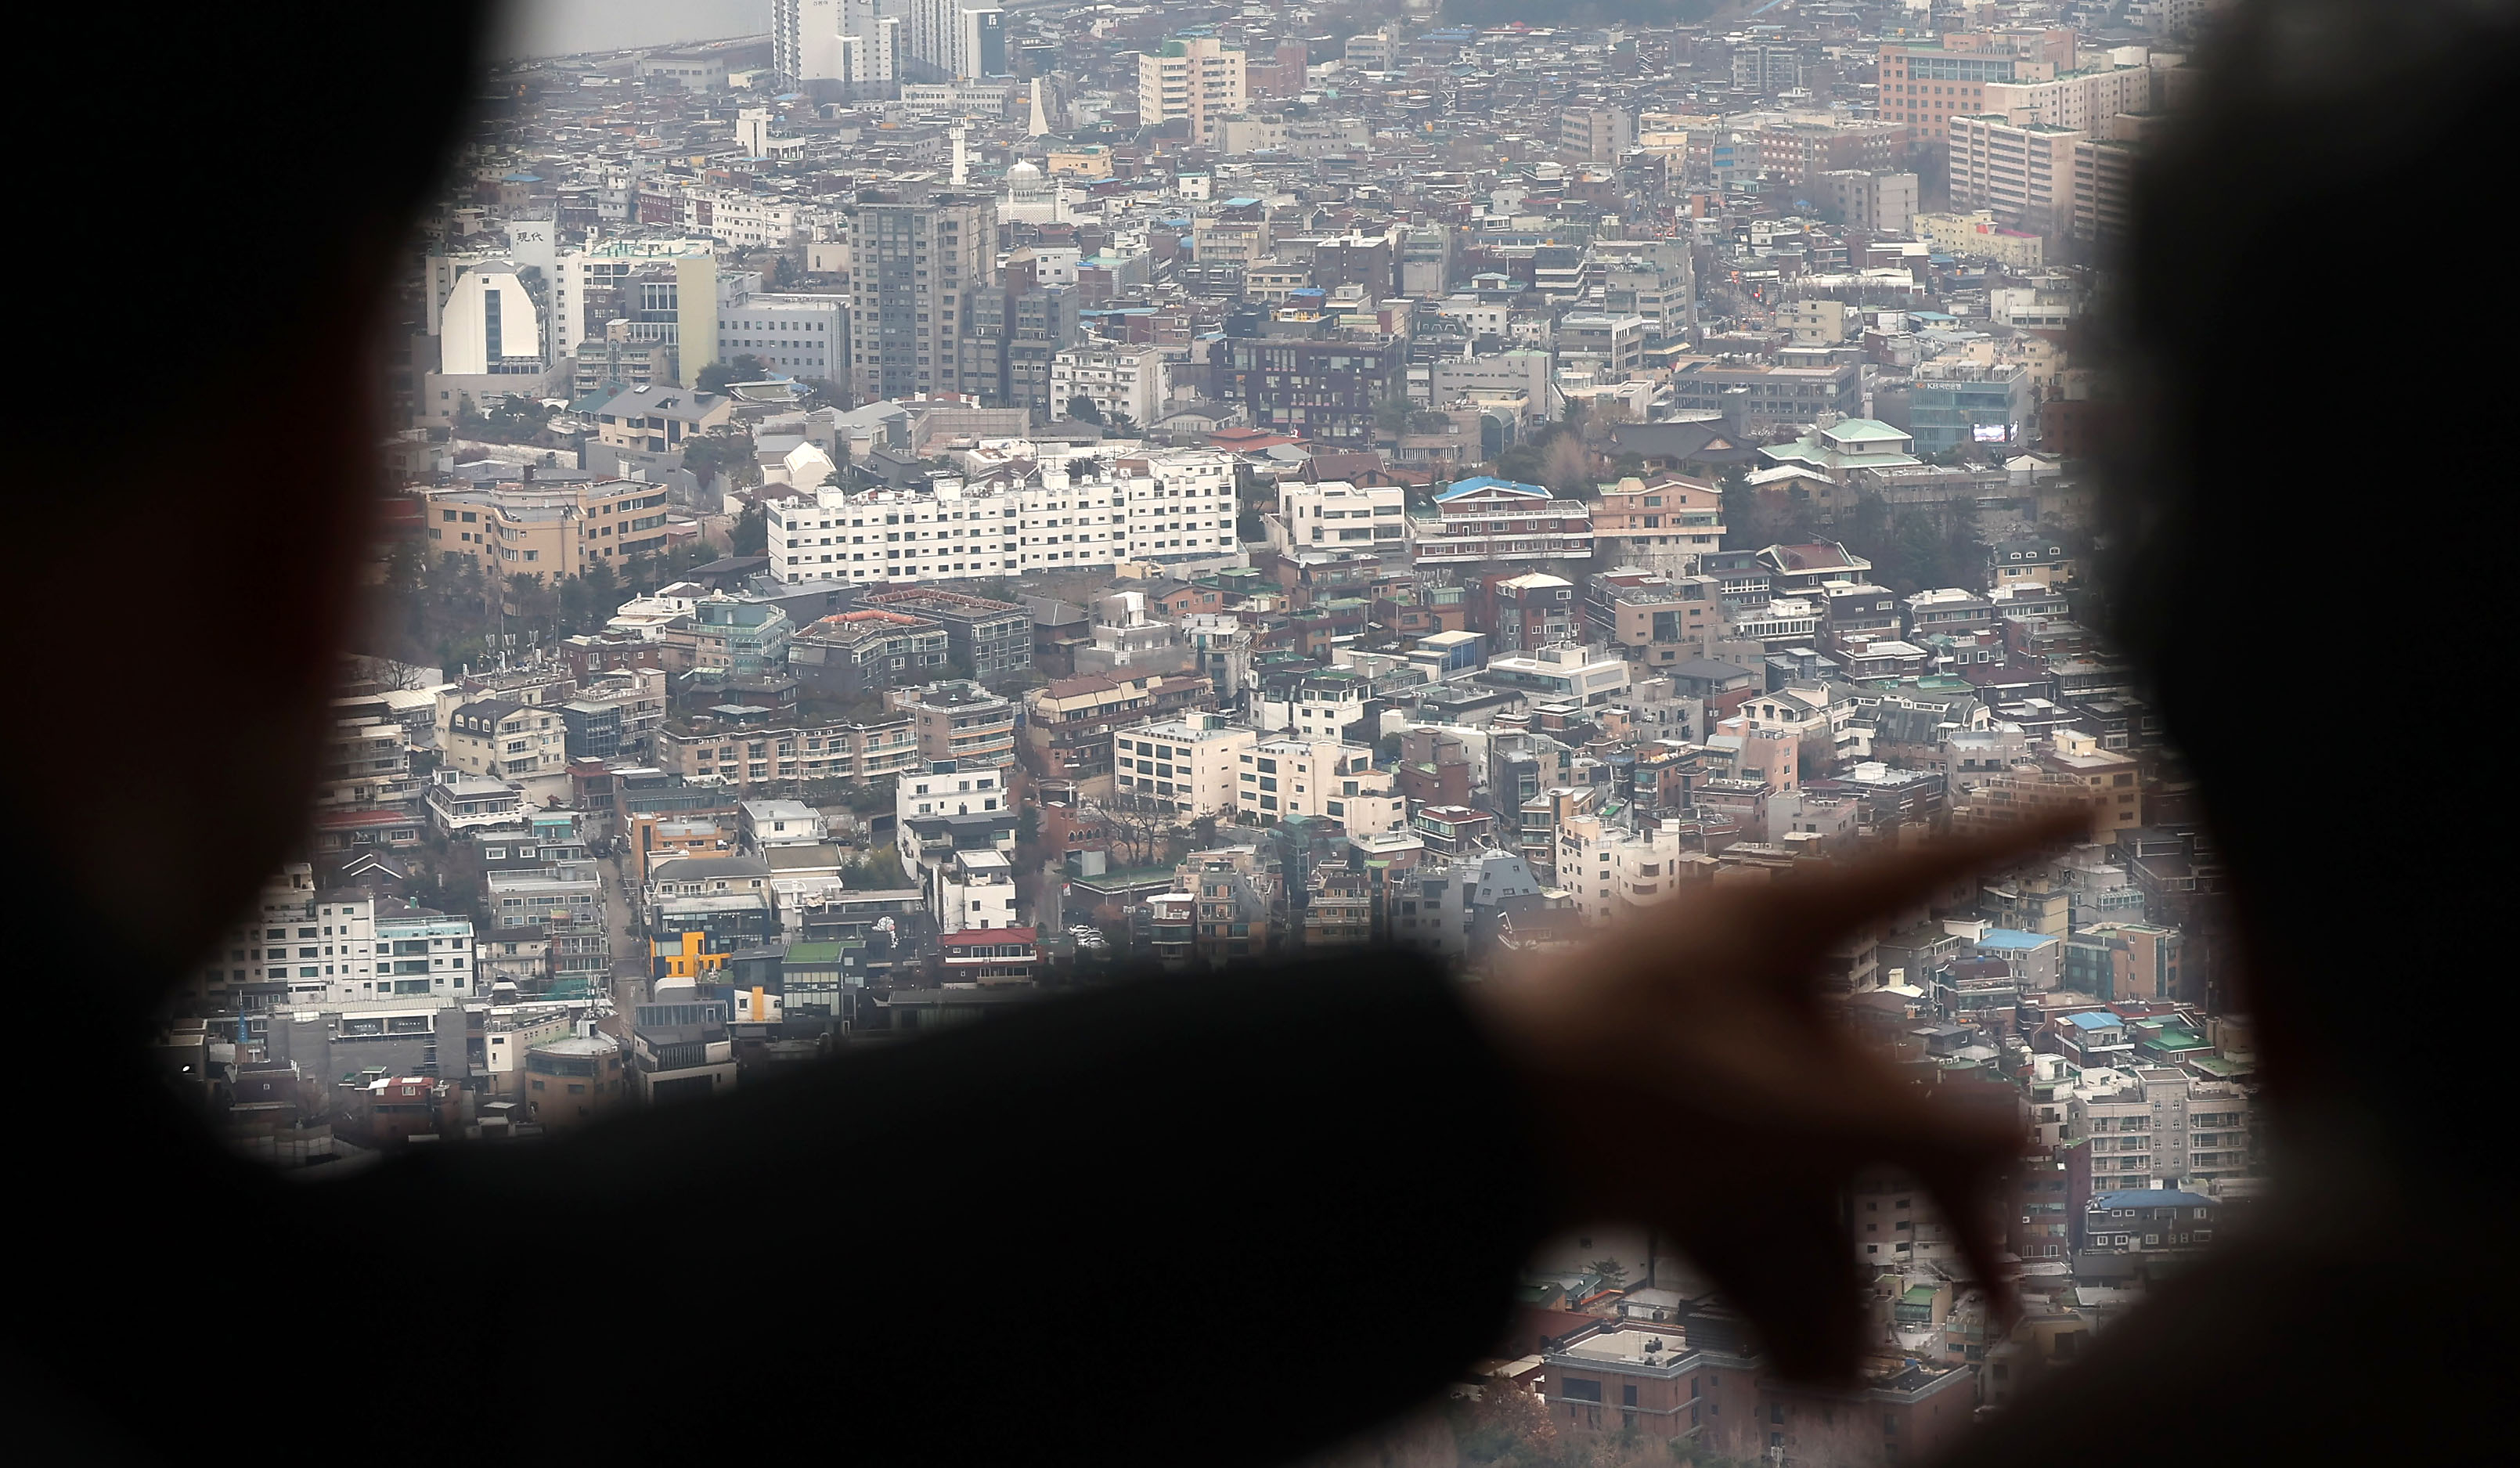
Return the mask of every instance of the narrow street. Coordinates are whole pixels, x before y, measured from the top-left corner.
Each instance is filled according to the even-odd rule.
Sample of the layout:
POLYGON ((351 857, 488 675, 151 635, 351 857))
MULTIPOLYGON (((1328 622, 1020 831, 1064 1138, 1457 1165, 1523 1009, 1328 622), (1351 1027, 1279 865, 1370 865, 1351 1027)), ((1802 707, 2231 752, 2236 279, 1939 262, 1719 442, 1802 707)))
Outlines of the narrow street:
POLYGON ((611 960, 611 988, 614 1006, 626 1026, 634 1013, 634 1006, 647 999, 650 962, 644 941, 639 938, 635 899, 625 854, 617 853, 603 859, 603 895, 611 960))

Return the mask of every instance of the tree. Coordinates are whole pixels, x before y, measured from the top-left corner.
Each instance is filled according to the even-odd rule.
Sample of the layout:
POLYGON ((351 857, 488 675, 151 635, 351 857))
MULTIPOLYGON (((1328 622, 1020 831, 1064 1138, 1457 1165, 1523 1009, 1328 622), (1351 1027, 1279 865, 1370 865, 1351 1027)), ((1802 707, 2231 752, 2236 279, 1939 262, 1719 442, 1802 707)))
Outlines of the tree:
POLYGON ((910 885, 897 846, 883 845, 868 849, 863 856, 842 871, 842 880, 845 888, 853 890, 898 890, 910 885))
POLYGON ((1101 426, 1105 422, 1101 410, 1091 397, 1081 393, 1070 397, 1066 405, 1067 416, 1076 421, 1101 426))
POLYGON ((1541 482, 1554 493, 1591 498, 1596 488, 1589 465, 1589 456, 1578 435, 1569 433, 1554 436, 1544 452, 1544 463, 1541 482))
POLYGON ((1589 400, 1589 408, 1578 428, 1578 433, 1588 447, 1606 454, 1617 427, 1634 419, 1634 414, 1625 398, 1606 396, 1589 400))
POLYGON ((732 484, 742 486, 761 482, 755 445, 748 429, 729 427, 712 430, 698 436, 685 440, 683 447, 683 467, 692 473, 704 488, 713 485, 719 475, 724 474, 732 484))
POLYGON ((1627 1276, 1626 1268, 1613 1257, 1592 1262, 1588 1266, 1601 1281, 1601 1288, 1606 1291, 1616 1291, 1624 1288, 1627 1276))
POLYGON ((1512 1382, 1492 1378, 1481 1385, 1475 1398, 1455 1403, 1454 1432, 1462 1460, 1468 1463, 1549 1464, 1558 1460, 1559 1438, 1545 1401, 1538 1395, 1512 1382))
POLYGON ((769 375, 770 368, 759 356, 744 352, 730 360, 710 363, 699 370, 695 384, 698 390, 705 392, 724 393, 731 384, 760 381, 769 375))
POLYGON ((530 627, 534 624, 548 625, 559 610, 557 588, 547 582, 543 574, 518 573, 510 576, 504 586, 503 604, 505 615, 520 619, 530 627))
POLYGON ((1109 438, 1135 438, 1143 436, 1143 431, 1129 414, 1115 411, 1104 429, 1104 437, 1109 438))
POLYGON ((1547 471, 1542 449, 1530 440, 1508 447, 1497 458, 1494 472, 1499 478, 1522 483, 1540 482, 1547 471))
POLYGON ((843 434, 836 436, 831 455, 835 467, 825 477, 824 487, 844 487, 848 482, 853 452, 852 438, 843 434))
POLYGON ((734 520, 730 532, 730 549, 734 556, 757 556, 765 554, 767 549, 767 526, 766 509, 757 503, 742 510, 734 520))

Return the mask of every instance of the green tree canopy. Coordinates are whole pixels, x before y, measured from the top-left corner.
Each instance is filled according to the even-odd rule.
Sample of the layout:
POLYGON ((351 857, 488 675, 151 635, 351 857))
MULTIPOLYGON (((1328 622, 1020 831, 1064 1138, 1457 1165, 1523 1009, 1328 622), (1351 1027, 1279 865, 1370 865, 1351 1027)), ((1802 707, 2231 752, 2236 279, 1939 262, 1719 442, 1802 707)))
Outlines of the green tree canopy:
POLYGON ((733 383, 761 381, 771 374, 768 365, 757 355, 745 353, 724 361, 714 362, 702 367, 697 376, 696 387, 703 392, 724 393, 733 383))
POLYGON ((706 486, 722 473, 738 485, 759 482, 754 441, 746 429, 729 427, 715 429, 696 437, 686 439, 683 445, 683 466, 706 486))

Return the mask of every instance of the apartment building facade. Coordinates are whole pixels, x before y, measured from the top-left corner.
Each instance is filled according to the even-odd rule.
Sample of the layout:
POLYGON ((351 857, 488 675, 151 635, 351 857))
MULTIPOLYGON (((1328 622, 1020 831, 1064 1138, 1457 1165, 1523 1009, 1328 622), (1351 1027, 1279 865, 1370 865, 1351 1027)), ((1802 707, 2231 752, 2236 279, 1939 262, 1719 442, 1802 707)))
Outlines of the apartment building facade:
POLYGON ((1580 500, 1558 500, 1544 486, 1481 476, 1454 482, 1435 496, 1435 521, 1417 525, 1417 564, 1527 563, 1552 560, 1591 560, 1596 552, 1592 508, 1580 500))
POLYGON ((1288 816, 1308 816, 1338 822, 1351 836, 1375 834, 1400 828, 1405 801, 1398 795, 1390 771, 1374 769, 1372 749, 1332 740, 1272 739, 1255 743, 1250 750, 1238 754, 1237 808, 1246 821, 1267 826, 1288 816))
POLYGON ((1210 36, 1164 40, 1155 52, 1140 54, 1138 66, 1138 105, 1142 125, 1155 126, 1178 120, 1186 124, 1189 140, 1199 146, 1214 146, 1222 119, 1244 111, 1246 93, 1245 56, 1239 46, 1210 36))
POLYGON ((663 486, 640 481, 614 480, 563 483, 526 481, 518 483, 426 492, 422 502, 430 556, 451 552, 474 559, 486 580, 502 586, 516 574, 556 581, 578 575, 597 563, 617 567, 624 558, 662 552, 666 540, 667 497, 663 486))
POLYGON ((1050 360, 1048 397, 1054 415, 1072 416, 1075 400, 1083 397, 1105 424, 1130 423, 1143 427, 1155 421, 1167 396, 1167 369, 1160 349, 1154 345, 1115 345, 1073 346, 1056 353, 1050 360))
POLYGON ((790 720, 737 723, 708 717, 670 721, 657 732, 654 763, 663 770, 690 778, 710 777, 743 790, 812 780, 869 780, 896 774, 921 762, 910 715, 900 714, 865 722, 790 720))
POLYGON ((1018 485, 939 475, 925 489, 817 490, 767 506, 767 550, 773 573, 788 583, 833 579, 861 584, 999 578, 1022 572, 1112 566, 1123 560, 1156 562, 1227 555, 1237 546, 1235 482, 1230 456, 1209 450, 1186 449, 1129 456, 1106 466, 1091 455, 1077 455, 1018 485))
POLYGON ((1345 482, 1286 482, 1280 486, 1280 516, 1288 549, 1369 549, 1407 538, 1406 492, 1398 486, 1362 487, 1345 482))
POLYGON ((2074 146, 2089 136, 2087 132, 2042 121, 2014 122, 2001 115, 1955 115, 1949 127, 1950 197, 1955 210, 1989 209, 1999 222, 2050 238, 2069 234, 2073 222, 2074 146))
POLYGON ((1219 713, 1207 712, 1119 729, 1114 734, 1114 787, 1118 798, 1156 801, 1187 816, 1225 814, 1237 808, 1243 756, 1251 752, 1260 735, 1219 713))
POLYGON ((861 204, 854 228, 848 356, 852 385, 860 401, 919 399, 935 393, 1001 390, 995 377, 983 385, 976 362, 968 381, 961 346, 976 295, 995 289, 998 222, 995 200, 930 192, 923 181, 912 180, 893 190, 891 199, 861 204))

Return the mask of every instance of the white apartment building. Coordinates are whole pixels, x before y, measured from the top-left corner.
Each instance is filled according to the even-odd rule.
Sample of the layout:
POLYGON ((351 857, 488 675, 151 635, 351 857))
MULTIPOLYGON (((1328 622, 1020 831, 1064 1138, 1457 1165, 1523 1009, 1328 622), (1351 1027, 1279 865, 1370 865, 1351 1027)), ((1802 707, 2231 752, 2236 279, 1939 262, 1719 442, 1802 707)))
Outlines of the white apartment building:
POLYGON ((787 376, 813 378, 835 383, 845 382, 848 369, 849 296, 781 293, 742 293, 720 305, 719 345, 723 358, 751 354, 787 376))
POLYGON ((1280 674, 1265 676, 1260 687, 1249 693, 1247 713, 1254 726, 1274 734, 1291 733, 1296 739, 1334 739, 1365 717, 1365 706, 1374 696, 1372 681, 1349 668, 1335 667, 1289 677, 1280 674))
POLYGON ((950 761, 903 772, 897 777, 895 796, 897 840, 905 869, 916 874, 922 864, 922 849, 913 822, 943 817, 988 816, 1010 809, 1005 766, 957 765, 950 761))
POLYGON ((471 918, 414 908, 399 911, 389 902, 374 913, 370 927, 374 970, 373 979, 363 970, 356 976, 345 975, 341 986, 333 992, 336 999, 378 998, 418 994, 472 994, 476 982, 474 926, 471 918), (347 991, 355 983, 357 993, 347 991))
POLYGON ((1233 724, 1225 715, 1210 713, 1118 730, 1114 736, 1115 788, 1122 795, 1168 803, 1184 816, 1229 813, 1236 809, 1244 756, 1250 753, 1260 737, 1251 729, 1233 724))
POLYGON ((1214 557, 1234 550, 1238 543, 1236 528, 1237 507, 1234 462, 1228 454, 1209 450, 1176 450, 1122 457, 1113 471, 1123 492, 1122 560, 1152 562, 1214 557))
POLYGON ((551 292, 551 354, 555 359, 573 356, 584 342, 604 340, 605 321, 588 322, 586 305, 591 292, 627 288, 642 268, 662 262, 674 265, 678 279, 669 285, 647 282, 628 294, 625 308, 637 315, 654 315, 670 307, 677 315, 674 321, 634 321, 631 340, 680 344, 684 323, 712 316, 707 307, 715 295, 686 302, 681 299, 683 281, 706 281, 714 293, 716 245, 709 239, 591 240, 582 248, 562 250, 554 256, 551 292))
POLYGON ((997 5, 979 0, 913 0, 910 44, 913 57, 924 71, 941 80, 964 81, 1013 74, 1007 37, 1005 13, 997 5))
POLYGON ((739 806, 739 830, 744 846, 757 853, 773 848, 816 845, 830 840, 829 820, 822 810, 798 801, 780 799, 742 801, 739 806))
POLYGON ((772 0, 773 69, 786 81, 836 99, 885 95, 899 82, 903 63, 909 59, 911 23, 909 0, 772 0))
POLYGON ((1570 644, 1544 648, 1530 654, 1492 659, 1478 679, 1492 686, 1520 690, 1543 699, 1569 699, 1588 705, 1603 704, 1626 693, 1633 665, 1606 651, 1570 644))
POLYGON ((1152 126, 1180 117, 1188 122, 1191 142, 1213 147, 1221 118, 1243 112, 1245 101, 1245 59, 1242 51, 1213 37, 1165 40, 1157 52, 1139 57, 1139 110, 1142 123, 1152 126))
POLYGON ((1373 768, 1372 749, 1333 740, 1263 740, 1238 757, 1237 808, 1246 818, 1265 825, 1291 814, 1338 820, 1351 835, 1372 835, 1400 828, 1405 801, 1397 794, 1391 773, 1373 768))
POLYGON ((1364 549, 1406 539, 1406 493, 1397 486, 1361 487, 1345 482, 1290 482, 1281 483, 1281 522, 1285 537, 1283 549, 1364 549))
POLYGON ((930 910, 942 934, 975 931, 1017 927, 1012 862, 1006 853, 990 849, 957 850, 922 874, 930 910))
POLYGON ((1587 922, 1601 923, 1620 918, 1631 908, 1668 900, 1678 895, 1684 863, 1677 827, 1666 826, 1645 834, 1614 824, 1597 813, 1566 817, 1557 827, 1556 884, 1571 895, 1587 922))
POLYGON ((681 196, 681 228, 738 248, 783 250, 802 237, 798 206, 783 200, 733 190, 690 190, 681 196))
POLYGON ((541 305, 529 295, 515 269, 486 264, 466 270, 456 281, 440 309, 440 373, 451 376, 532 375, 546 366, 541 305))
POLYGON ((310 863, 292 863, 262 891, 254 918, 228 930, 194 980, 194 996, 249 1012, 424 994, 453 997, 471 993, 474 983, 474 928, 470 918, 389 905, 381 918, 376 901, 365 889, 318 892, 310 863))
POLYGON ((949 766, 903 772, 896 783, 896 820, 904 824, 915 817, 983 813, 1006 809, 1006 767, 946 762, 949 766))
POLYGON ((1817 602, 1802 598, 1774 597, 1764 608, 1745 609, 1733 618, 1732 632, 1736 638, 1772 641, 1817 637, 1821 624, 1821 614, 1817 602))
POLYGON ((1055 413, 1068 416, 1072 399, 1080 396, 1090 400, 1105 424, 1124 418, 1141 427, 1154 421, 1167 398, 1167 369, 1158 346, 1145 345, 1077 346, 1058 351, 1050 365, 1051 402, 1055 413))
POLYGON ((938 477, 927 489, 872 489, 852 493, 818 487, 768 506, 768 553, 775 573, 790 584, 819 579, 905 582, 995 577, 1044 568, 1068 569, 1218 555, 1235 549, 1236 497, 1231 457, 1208 449, 1127 455, 1106 466, 1090 452, 1044 444, 1038 477, 1020 487, 969 483, 957 477, 938 477))
POLYGON ((2070 72, 2047 80, 1994 81, 1984 85, 1983 102, 1985 112, 2018 124, 2035 122, 2098 134, 2107 132, 2112 119, 2121 113, 2148 113, 2154 105, 2154 69, 2142 62, 2070 72))

